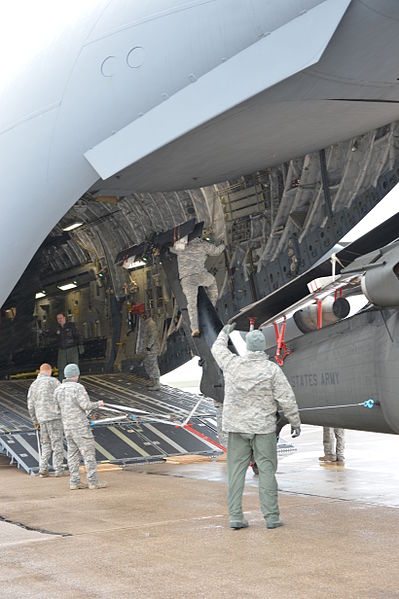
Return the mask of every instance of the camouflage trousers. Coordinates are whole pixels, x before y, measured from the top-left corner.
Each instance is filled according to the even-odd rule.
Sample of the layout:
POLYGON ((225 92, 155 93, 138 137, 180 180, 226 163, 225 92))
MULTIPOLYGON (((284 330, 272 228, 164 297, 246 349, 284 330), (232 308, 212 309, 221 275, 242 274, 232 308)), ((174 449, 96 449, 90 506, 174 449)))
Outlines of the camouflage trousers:
POLYGON ((48 470, 48 464, 52 451, 53 453, 53 467, 56 472, 61 472, 63 469, 64 449, 63 442, 63 428, 61 419, 55 419, 50 421, 40 423, 40 433, 41 455, 39 467, 39 472, 44 472, 48 470))
POLYGON ((79 471, 80 459, 82 457, 85 464, 88 483, 93 484, 98 484, 97 466, 95 454, 95 446, 93 434, 89 428, 78 428, 80 429, 70 430, 65 433, 68 448, 67 457, 70 476, 70 484, 78 484, 80 481, 80 475, 79 471))
POLYGON ((64 378, 64 370, 66 365, 70 363, 74 363, 79 365, 79 355, 78 346, 72 346, 72 347, 64 349, 59 348, 58 353, 57 365, 58 371, 58 379, 62 382, 64 378))
POLYGON ((277 467, 277 441, 275 433, 259 434, 232 433, 228 433, 227 458, 228 490, 228 508, 231 521, 239 521, 243 519, 242 498, 247 470, 253 455, 259 470, 259 497, 261 510, 265 519, 271 518, 278 519, 279 515, 277 482, 275 475, 277 467))
POLYGON ((198 323, 198 310, 197 306, 198 288, 199 286, 203 286, 212 304, 215 306, 218 298, 218 291, 215 277, 210 273, 206 271, 202 273, 188 276, 181 279, 181 283, 182 289, 186 297, 188 314, 190 319, 190 323, 192 331, 199 328, 198 323))
POLYGON ((344 429, 338 428, 323 427, 323 440, 324 452, 325 456, 332 458, 344 459, 345 439, 344 429), (336 442, 336 448, 335 445, 335 440, 336 442))
POLYGON ((148 377, 152 379, 156 379, 159 383, 160 373, 158 363, 158 356, 156 351, 150 351, 145 353, 145 356, 143 361, 146 372, 148 377))

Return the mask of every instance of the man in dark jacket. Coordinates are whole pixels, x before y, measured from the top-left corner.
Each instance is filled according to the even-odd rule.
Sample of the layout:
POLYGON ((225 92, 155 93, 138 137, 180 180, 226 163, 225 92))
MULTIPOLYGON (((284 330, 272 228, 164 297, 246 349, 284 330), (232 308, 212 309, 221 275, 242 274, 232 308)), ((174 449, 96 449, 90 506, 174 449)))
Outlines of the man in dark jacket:
POLYGON ((58 341, 58 358, 57 362, 58 372, 58 377, 61 382, 63 381, 63 375, 65 366, 70 363, 79 364, 79 352, 80 336, 74 323, 68 322, 64 313, 61 312, 57 314, 57 321, 58 325, 56 333, 58 341))

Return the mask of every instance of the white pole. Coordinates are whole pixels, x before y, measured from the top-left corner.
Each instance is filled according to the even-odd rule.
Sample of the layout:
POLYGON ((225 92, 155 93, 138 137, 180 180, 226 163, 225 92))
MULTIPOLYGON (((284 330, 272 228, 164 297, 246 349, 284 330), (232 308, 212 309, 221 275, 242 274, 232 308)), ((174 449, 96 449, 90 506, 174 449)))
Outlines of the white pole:
POLYGON ((195 412, 202 401, 203 398, 200 398, 192 410, 189 414, 185 421, 183 422, 182 426, 184 426, 188 423, 192 416, 195 412))
POLYGON ((40 469, 41 455, 41 449, 40 438, 39 431, 40 430, 36 429, 36 434, 38 450, 39 462, 39 467, 40 469))

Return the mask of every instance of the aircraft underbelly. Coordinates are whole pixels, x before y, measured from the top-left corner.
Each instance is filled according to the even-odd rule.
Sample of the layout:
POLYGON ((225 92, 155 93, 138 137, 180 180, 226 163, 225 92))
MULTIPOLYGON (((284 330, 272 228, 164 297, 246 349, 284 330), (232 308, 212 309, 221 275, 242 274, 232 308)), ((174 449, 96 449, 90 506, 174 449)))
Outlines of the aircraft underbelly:
MULTIPOLYGON (((85 156, 103 179, 108 179, 104 187, 114 191, 130 189, 133 184, 136 191, 189 189, 193 184, 206 185, 275 164, 365 132, 399 118, 399 97, 396 61, 386 56, 388 46, 393 57, 399 50, 398 24, 396 20, 380 14, 358 2, 352 2, 342 18, 344 4, 334 5, 337 28, 332 36, 333 28, 324 32, 325 51, 314 57, 317 45, 307 46, 306 32, 309 25, 299 17, 292 29, 292 22, 262 39, 201 77, 190 86, 181 90, 86 152, 85 156), (303 54, 297 56, 291 51, 295 48, 303 54), (113 177, 118 172, 118 181, 113 177)), ((303 19, 332 8, 325 3, 307 12, 303 19)))
POLYGON ((100 185, 103 192, 122 193, 132 189, 136 191, 163 191, 189 188, 198 184, 202 186, 236 177, 241 172, 254 172, 263 168, 265 164, 272 166, 339 141, 363 133, 368 130, 399 119, 399 104, 326 100, 296 102, 286 101, 268 103, 267 94, 263 94, 188 134, 118 173, 118 179, 112 177, 100 185))

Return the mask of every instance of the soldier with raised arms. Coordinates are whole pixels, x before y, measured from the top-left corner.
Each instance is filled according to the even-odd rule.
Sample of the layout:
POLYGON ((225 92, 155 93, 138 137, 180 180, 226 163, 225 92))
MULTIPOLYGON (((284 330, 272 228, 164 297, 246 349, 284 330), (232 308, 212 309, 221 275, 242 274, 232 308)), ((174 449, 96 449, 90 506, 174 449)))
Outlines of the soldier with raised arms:
MULTIPOLYGON (((176 242, 170 251, 177 255, 179 277, 183 291, 186 297, 188 314, 190 319, 190 324, 193 338, 200 335, 197 304, 198 290, 199 286, 203 286, 213 306, 215 306, 218 298, 218 290, 215 277, 206 269, 205 263, 208 256, 218 256, 223 252, 225 247, 223 244, 216 246, 206 239, 196 238, 188 241, 187 237, 176 242)), ((206 237, 205 231, 202 236, 206 237)))
POLYGON ((297 403, 293 391, 280 367, 276 364, 271 362, 265 352, 266 344, 264 334, 258 330, 249 332, 246 337, 247 353, 243 356, 237 356, 228 349, 228 338, 235 325, 224 325, 212 347, 212 353, 224 376, 225 388, 222 422, 223 431, 228 434, 227 448, 228 504, 231 528, 239 529, 248 527, 248 521, 243 517, 242 500, 246 472, 253 454, 259 471, 259 496, 261 509, 268 529, 272 529, 282 526, 278 503, 278 491, 275 475, 277 466, 276 415, 280 408, 292 426, 292 437, 300 435, 300 420, 297 403))

